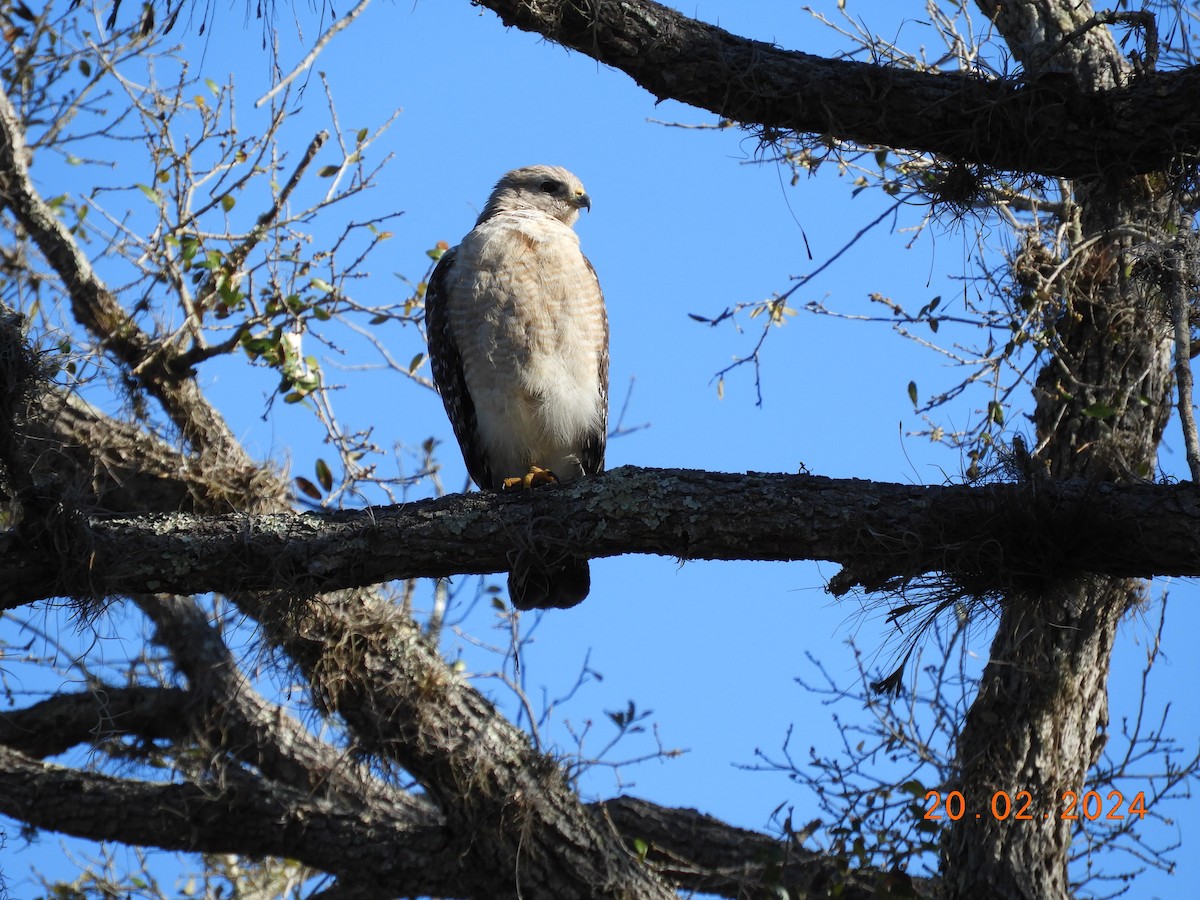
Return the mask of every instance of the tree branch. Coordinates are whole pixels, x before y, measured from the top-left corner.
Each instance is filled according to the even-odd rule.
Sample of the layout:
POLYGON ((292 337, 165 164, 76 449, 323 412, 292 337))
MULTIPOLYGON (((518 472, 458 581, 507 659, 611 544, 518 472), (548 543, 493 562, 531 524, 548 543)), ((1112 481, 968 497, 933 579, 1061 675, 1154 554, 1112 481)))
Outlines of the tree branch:
MULTIPOLYGON (((75 319, 99 340, 110 354, 138 377, 192 447, 202 467, 238 477, 240 496, 250 497, 267 485, 257 465, 247 455, 218 411, 210 404, 191 375, 177 346, 154 340, 139 328, 97 274, 66 226, 36 189, 28 170, 29 156, 19 118, 7 95, 0 91, 0 208, 7 208, 31 237, 64 285, 75 319)), ((263 498, 258 508, 268 508, 277 498, 263 498)))
POLYGON ((94 745, 111 736, 134 734, 145 739, 180 739, 187 735, 186 711, 195 699, 191 693, 176 688, 96 686, 84 691, 57 694, 29 707, 0 713, 0 745, 36 758, 58 755, 80 744, 94 745))
POLYGON ((836 581, 838 594, 858 585, 872 591, 935 570, 970 580, 981 592, 1012 586, 987 580, 999 573, 1018 573, 1032 585, 1040 577, 1068 578, 1087 573, 1134 577, 1200 575, 1200 500, 1179 485, 1062 483, 922 486, 779 474, 737 474, 625 467, 571 484, 511 494, 474 493, 393 506, 323 513, 196 515, 183 513, 86 519, 84 539, 64 534, 58 542, 24 543, 22 529, 0 535, 0 606, 9 607, 53 596, 88 598, 152 591, 175 593, 279 591, 308 594, 407 578, 504 571, 516 546, 546 555, 586 555, 592 559, 638 552, 690 559, 826 560, 848 567, 836 581))
MULTIPOLYGON (((341 717, 361 750, 397 764, 417 779, 444 815, 452 847, 443 854, 457 872, 456 890, 443 892, 417 888, 412 892, 507 898, 536 889, 562 900, 636 896, 650 900, 675 896, 667 884, 626 849, 616 834, 587 811, 554 760, 532 750, 527 735, 500 716, 486 698, 452 671, 406 612, 370 590, 340 591, 301 601, 290 588, 281 586, 267 595, 231 590, 231 599, 262 627, 265 641, 290 657, 309 681, 314 704, 341 717)), ((51 577, 43 562, 67 557, 79 583, 90 583, 89 567, 100 558, 87 513, 52 489, 46 498, 24 486, 19 526, 0 533, 0 556, 25 557, 17 577, 35 582, 51 577)), ((1 411, 9 428, 0 432, 21 437, 29 426, 22 398, 37 394, 36 376, 26 371, 29 354, 14 323, 0 321, 0 362, 8 355, 14 365, 0 366, 0 397, 17 400, 1 411)), ((285 490, 271 471, 259 471, 265 490, 238 498, 245 509, 273 508, 285 521, 293 517, 282 498, 285 490)), ((89 837, 98 825, 69 822, 45 825, 89 837)), ((160 590, 157 577, 127 593, 137 596, 160 590)), ((30 825, 44 824, 38 809, 25 811, 30 825)), ((190 470, 202 492, 206 471, 190 470)), ((143 832, 135 830, 121 839, 138 844, 143 832)), ((131 808, 155 799, 134 794, 131 808)), ((225 767, 221 778, 235 778, 240 769, 225 767)), ((49 773, 51 792, 59 790, 56 771, 49 773)), ((376 870, 367 867, 350 873, 353 877, 376 870)), ((214 463, 220 468, 232 460, 217 458, 214 463)))
POLYGON ((228 753, 257 769, 267 778, 313 796, 327 797, 356 808, 366 805, 381 805, 396 812, 404 811, 420 821, 436 822, 437 812, 430 803, 377 778, 353 758, 353 748, 340 747, 321 740, 282 707, 263 699, 237 664, 221 636, 193 600, 183 597, 158 596, 137 598, 137 603, 156 625, 155 641, 168 648, 178 669, 186 675, 203 715, 196 716, 195 733, 203 736, 218 754, 228 753))
POLYGON ((377 807, 367 815, 360 809, 345 809, 295 791, 232 771, 222 772, 222 782, 203 785, 150 783, 85 772, 35 761, 5 746, 0 746, 0 812, 32 825, 94 840, 115 840, 131 844, 186 851, 294 858, 325 871, 361 879, 366 872, 374 883, 417 894, 435 894, 457 880, 458 862, 447 852, 448 836, 442 827, 415 827, 377 807))
MULTIPOLYGON (((192 852, 285 856, 346 879, 356 887, 352 895, 376 896, 381 889, 439 896, 502 896, 510 877, 501 871, 465 874, 438 823, 415 825, 388 814, 388 806, 371 802, 367 810, 331 803, 234 771, 223 771, 220 784, 159 784, 85 772, 34 761, 16 750, 12 741, 0 739, 0 811, 33 825, 86 838, 192 852)), ((838 860, 788 844, 766 834, 738 828, 692 810, 667 808, 635 798, 622 797, 588 806, 588 814, 607 819, 631 846, 637 839, 649 845, 648 862, 678 887, 736 898, 774 884, 801 895, 839 885, 846 900, 866 900, 897 876, 866 870, 846 870, 838 860)), ((51 700, 64 710, 90 704, 91 698, 75 695, 51 700)), ((924 889, 905 878, 905 885, 922 893, 924 889)), ((171 691, 158 691, 159 700, 168 701, 171 691)), ((44 720, 49 707, 41 703, 39 714, 44 720)), ((77 723, 88 716, 67 715, 77 723)))
POLYGON ((914 880, 903 874, 847 869, 844 861, 762 833, 736 827, 693 809, 672 808, 625 796, 593 805, 607 816, 628 841, 640 840, 649 847, 646 858, 680 889, 715 894, 726 897, 771 896, 819 897, 835 895, 846 900, 865 900, 882 896, 918 897, 932 895, 928 879, 914 880))
POLYGON ((1024 84, 970 75, 911 71, 846 60, 832 60, 748 39, 688 17, 651 0, 474 0, 495 12, 505 24, 534 32, 624 72, 659 99, 675 99, 768 132, 781 130, 831 136, 858 143, 924 151, 1000 169, 1063 177, 1144 173, 1163 170, 1176 156, 1200 153, 1200 68, 1141 76, 1127 87, 1087 96, 1057 81, 1024 84))
POLYGON ((1174 366, 1177 394, 1177 408, 1184 439, 1186 457, 1193 483, 1200 485, 1200 437, 1194 413, 1193 384, 1191 357, 1190 298, 1194 283, 1194 265, 1187 251, 1187 242, 1177 239, 1164 254, 1164 287, 1165 299, 1170 306, 1174 333, 1174 366))

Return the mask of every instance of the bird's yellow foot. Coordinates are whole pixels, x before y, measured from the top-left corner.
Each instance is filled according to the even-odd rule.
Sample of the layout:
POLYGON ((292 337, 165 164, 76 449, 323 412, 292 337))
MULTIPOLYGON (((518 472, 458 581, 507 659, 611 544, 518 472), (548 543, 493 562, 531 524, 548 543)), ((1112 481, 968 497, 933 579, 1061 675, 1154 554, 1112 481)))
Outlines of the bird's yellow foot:
POLYGON ((558 479, 551 471, 535 466, 531 466, 529 472, 524 476, 503 479, 503 490, 511 490, 530 489, 538 485, 558 483, 558 479))

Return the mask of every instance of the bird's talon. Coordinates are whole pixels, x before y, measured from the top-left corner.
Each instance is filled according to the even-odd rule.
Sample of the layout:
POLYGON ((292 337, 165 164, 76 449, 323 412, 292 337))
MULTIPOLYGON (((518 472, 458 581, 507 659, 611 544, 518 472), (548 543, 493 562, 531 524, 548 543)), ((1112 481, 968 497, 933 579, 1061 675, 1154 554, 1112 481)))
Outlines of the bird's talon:
POLYGON ((531 466, 529 471, 525 476, 507 478, 503 480, 503 490, 515 490, 530 489, 538 485, 558 483, 558 478, 551 471, 535 466, 531 466))

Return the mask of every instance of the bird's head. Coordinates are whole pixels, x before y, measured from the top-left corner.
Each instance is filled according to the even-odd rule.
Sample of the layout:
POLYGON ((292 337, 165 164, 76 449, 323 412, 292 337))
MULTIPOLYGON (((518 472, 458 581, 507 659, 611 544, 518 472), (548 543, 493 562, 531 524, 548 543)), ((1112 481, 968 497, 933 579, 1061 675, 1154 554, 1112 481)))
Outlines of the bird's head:
POLYGON ((545 165, 535 165, 510 171, 499 180, 480 217, 480 222, 499 212, 523 209, 538 209, 569 225, 574 225, 581 208, 591 209, 591 200, 579 179, 565 168, 545 165))

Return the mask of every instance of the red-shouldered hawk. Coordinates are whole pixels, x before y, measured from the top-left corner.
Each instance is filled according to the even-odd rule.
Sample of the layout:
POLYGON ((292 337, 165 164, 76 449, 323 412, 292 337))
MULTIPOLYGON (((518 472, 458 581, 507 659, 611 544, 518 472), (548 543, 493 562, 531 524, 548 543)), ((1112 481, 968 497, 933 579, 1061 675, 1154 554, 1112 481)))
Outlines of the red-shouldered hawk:
MULTIPOLYGON (((592 205, 579 179, 561 167, 538 165, 507 172, 497 184, 470 234, 440 258, 426 292, 426 322, 433 375, 471 476, 481 488, 499 490, 507 480, 525 478, 535 467, 549 471, 562 482, 602 471, 606 441, 609 352, 607 315, 596 273, 582 252, 573 226, 581 209, 592 205)), ((589 593, 590 575, 587 559, 518 550, 508 580, 510 598, 517 609, 577 605, 589 593)))

